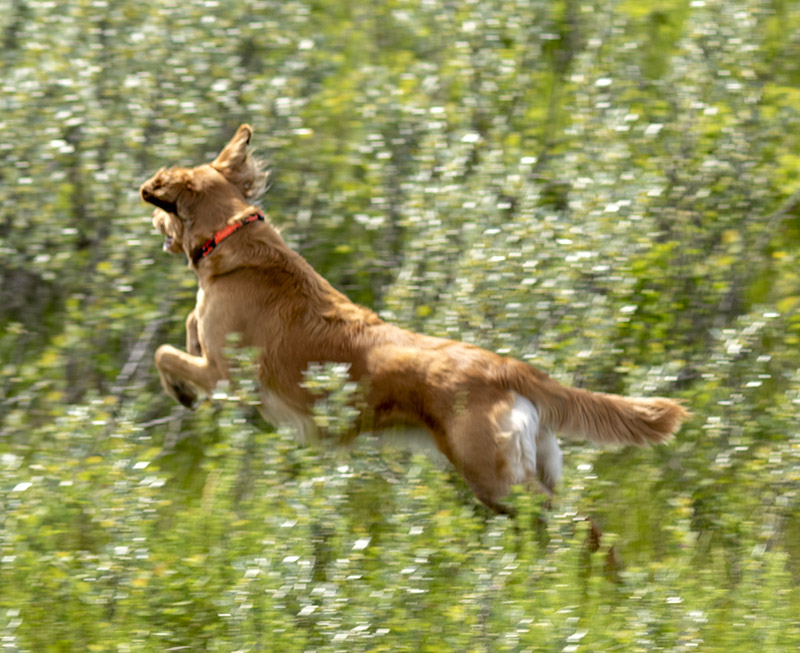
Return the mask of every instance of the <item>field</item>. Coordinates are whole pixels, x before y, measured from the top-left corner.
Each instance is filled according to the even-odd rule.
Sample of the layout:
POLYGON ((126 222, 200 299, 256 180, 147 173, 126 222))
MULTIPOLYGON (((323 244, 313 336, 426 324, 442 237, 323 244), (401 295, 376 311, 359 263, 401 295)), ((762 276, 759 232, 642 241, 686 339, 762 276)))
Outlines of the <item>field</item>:
MULTIPOLYGON (((0 14, 0 512, 0 646, 5 651, 751 651, 786 651, 800 648, 800 7, 791 0, 424 1, 242 0, 110 2, 7 0, 0 14), (649 449, 603 449, 565 442, 565 475, 552 502, 518 488, 511 499, 517 518, 494 516, 477 503, 456 473, 421 454, 383 450, 368 436, 351 449, 297 445, 290 432, 265 423, 257 414, 247 355, 238 356, 236 380, 191 413, 162 393, 151 357, 160 343, 179 345, 197 287, 183 259, 164 254, 137 186, 162 165, 207 161, 243 121, 254 125, 256 151, 271 161, 272 183, 262 206, 288 242, 341 291, 403 327, 466 341, 531 362, 565 383, 601 391, 680 398, 693 415, 672 443, 649 449)), ((321 390, 315 418, 334 426, 351 418, 335 368, 320 367, 308 377, 321 390)))

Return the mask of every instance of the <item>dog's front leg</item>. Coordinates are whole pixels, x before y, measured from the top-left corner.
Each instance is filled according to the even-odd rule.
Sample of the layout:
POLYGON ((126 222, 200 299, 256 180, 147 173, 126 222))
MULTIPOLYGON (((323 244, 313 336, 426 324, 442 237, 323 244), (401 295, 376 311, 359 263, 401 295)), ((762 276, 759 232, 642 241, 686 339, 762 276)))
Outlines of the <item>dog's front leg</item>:
POLYGON ((202 356, 202 348, 200 344, 198 329, 198 321, 195 309, 190 312, 186 320, 186 349, 189 354, 195 356, 202 356))
POLYGON ((198 398, 198 390, 209 395, 217 383, 224 375, 224 370, 218 365, 214 364, 204 356, 194 356, 169 345, 161 345, 155 353, 155 363, 161 377, 162 385, 167 393, 186 407, 193 408, 198 398))

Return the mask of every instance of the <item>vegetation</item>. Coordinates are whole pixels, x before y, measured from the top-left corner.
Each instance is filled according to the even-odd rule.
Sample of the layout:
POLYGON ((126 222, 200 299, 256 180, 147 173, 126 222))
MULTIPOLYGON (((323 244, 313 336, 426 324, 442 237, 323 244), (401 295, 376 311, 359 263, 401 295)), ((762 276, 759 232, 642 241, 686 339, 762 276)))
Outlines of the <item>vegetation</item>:
MULTIPOLYGON (((6 0, 0 16, 0 153, 0 643, 8 651, 282 650, 556 651, 745 650, 793 650, 800 645, 800 70, 800 7, 790 0, 388 0, 378 3, 325 0, 210 0, 203 2, 6 0), (275 178, 263 206, 291 244, 340 289, 405 327, 469 341, 528 360, 565 382, 599 390, 680 397, 695 415, 671 445, 647 450, 566 446, 565 477, 551 506, 520 489, 515 521, 485 513, 457 477, 418 454, 380 452, 368 437, 352 452, 303 447, 256 419, 249 385, 225 388, 193 414, 173 404, 159 389, 151 354, 161 342, 179 344, 196 283, 183 263, 162 253, 136 189, 159 165, 206 161, 244 120, 254 125, 259 149, 271 159, 275 178)), ((319 418, 337 424, 349 419, 336 391, 320 403, 319 418)), ((330 390, 332 380, 308 380, 330 390)))

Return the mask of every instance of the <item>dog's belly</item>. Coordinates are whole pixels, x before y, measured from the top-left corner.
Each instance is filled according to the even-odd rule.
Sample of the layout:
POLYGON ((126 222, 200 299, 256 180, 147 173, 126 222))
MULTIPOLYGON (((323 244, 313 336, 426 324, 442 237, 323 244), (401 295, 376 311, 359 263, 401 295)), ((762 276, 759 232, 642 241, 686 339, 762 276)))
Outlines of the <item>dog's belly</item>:
POLYGON ((261 403, 259 407, 259 412, 266 421, 276 426, 287 426, 294 430, 296 439, 303 445, 316 440, 317 428, 309 415, 299 411, 282 399, 277 393, 264 388, 261 393, 261 403))
MULTIPOLYGON (((311 444, 319 441, 318 429, 309 415, 299 411, 289 404, 273 391, 264 388, 261 393, 261 403, 258 409, 265 421, 275 426, 286 426, 294 431, 296 440, 301 444, 311 444)), ((392 451, 400 450, 426 454, 437 462, 446 463, 446 457, 438 449, 432 436, 428 430, 422 427, 404 426, 390 426, 361 434, 367 437, 373 436, 381 449, 392 451)))
POLYGON ((388 427, 369 434, 376 438, 380 450, 389 451, 404 451, 423 454, 442 466, 446 466, 447 458, 438 448, 431 433, 423 427, 399 427, 388 427))
MULTIPOLYGON (((547 489, 552 489, 561 473, 561 454, 555 435, 548 429, 541 428, 539 410, 527 399, 514 392, 514 404, 498 421, 498 429, 495 433, 496 442, 508 465, 509 481, 513 484, 529 484, 539 479, 547 489)), ((264 419, 274 425, 286 426, 292 429, 298 442, 302 444, 311 444, 319 441, 318 429, 309 415, 296 409, 271 390, 266 389, 261 392, 261 405, 259 409, 264 419)), ((423 453, 439 464, 446 463, 446 457, 438 448, 431 433, 423 427, 399 426, 379 429, 361 435, 374 437, 381 449, 409 451, 413 453, 423 453)))
MULTIPOLYGON (((284 400, 276 393, 270 390, 262 390, 259 411, 265 420, 275 426, 286 426, 295 431, 296 440, 302 444, 310 444, 319 441, 318 430, 312 418, 307 414, 299 411, 284 400)), ((391 426, 362 434, 374 437, 382 449, 391 450, 401 450, 424 453, 444 461, 445 457, 438 449, 431 434, 424 427, 402 426, 391 426)))

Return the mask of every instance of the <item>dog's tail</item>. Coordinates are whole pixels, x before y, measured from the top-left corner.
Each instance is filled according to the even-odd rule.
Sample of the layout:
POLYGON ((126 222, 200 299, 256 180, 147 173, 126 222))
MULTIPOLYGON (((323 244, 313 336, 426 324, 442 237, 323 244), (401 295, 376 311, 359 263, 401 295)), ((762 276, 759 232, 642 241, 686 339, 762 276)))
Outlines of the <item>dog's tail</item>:
POLYGON ((630 398, 617 395, 591 392, 583 389, 566 387, 530 365, 509 358, 504 375, 504 385, 529 399, 539 410, 542 424, 567 437, 584 438, 597 443, 646 445, 664 442, 673 436, 688 413, 678 402, 664 398, 630 398))

